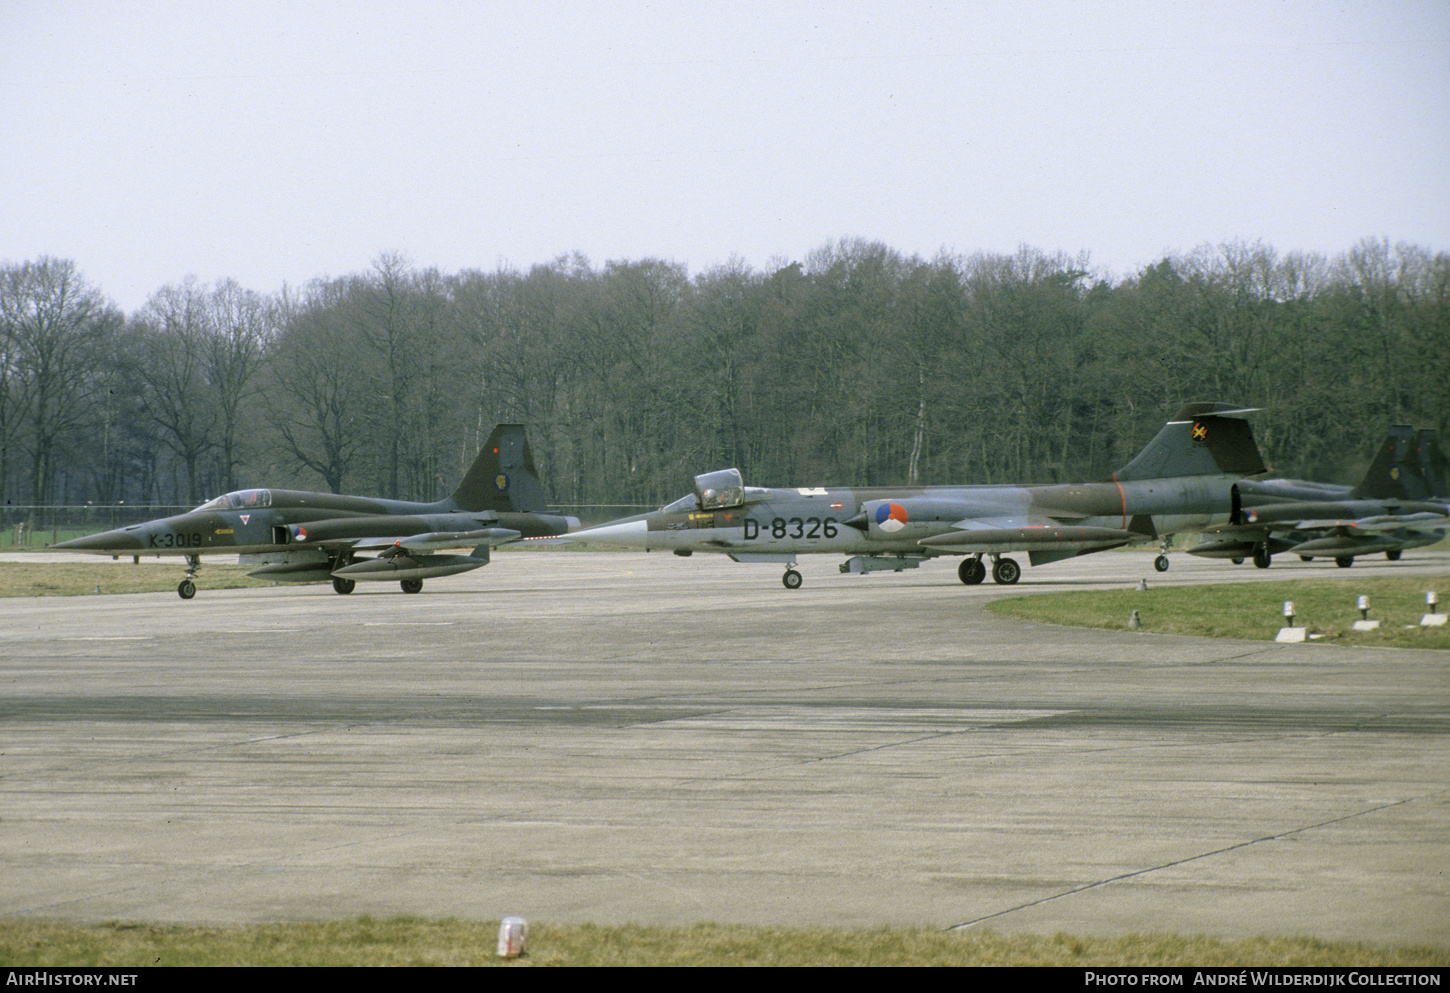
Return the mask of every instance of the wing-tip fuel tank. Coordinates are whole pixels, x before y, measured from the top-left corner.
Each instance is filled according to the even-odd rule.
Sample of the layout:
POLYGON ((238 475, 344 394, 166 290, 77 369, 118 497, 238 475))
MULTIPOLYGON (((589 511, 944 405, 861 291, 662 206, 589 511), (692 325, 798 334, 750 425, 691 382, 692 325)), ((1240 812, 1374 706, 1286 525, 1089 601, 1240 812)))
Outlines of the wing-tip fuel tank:
POLYGON ((193 597, 202 554, 237 553, 243 563, 259 566, 248 575, 289 583, 331 582, 338 593, 351 593, 357 580, 393 580, 406 592, 419 592, 424 579, 460 573, 488 565, 490 548, 524 539, 564 535, 579 528, 578 519, 549 512, 523 425, 499 424, 451 496, 429 503, 274 489, 252 489, 225 494, 190 512, 59 543, 55 549, 116 555, 182 555, 188 570, 177 591, 184 600, 193 597), (440 551, 471 548, 471 554, 441 555, 440 551))
POLYGON ((1028 552, 1034 565, 1138 542, 1162 541, 1155 567, 1167 569, 1167 537, 1231 520, 1231 486, 1242 477, 1266 471, 1245 416, 1253 411, 1221 403, 1189 403, 1185 405, 1125 467, 1101 481, 1078 484, 877 488, 770 488, 745 486, 738 468, 697 475, 694 492, 656 511, 579 530, 570 540, 607 546, 671 551, 681 555, 715 551, 741 562, 777 562, 787 566, 781 581, 792 590, 802 585, 795 563, 799 555, 819 553, 847 555, 842 572, 900 571, 941 555, 966 555, 957 572, 964 584, 981 583, 988 573, 982 557, 990 556, 994 582, 1015 583, 1022 570, 1006 552, 1028 552))

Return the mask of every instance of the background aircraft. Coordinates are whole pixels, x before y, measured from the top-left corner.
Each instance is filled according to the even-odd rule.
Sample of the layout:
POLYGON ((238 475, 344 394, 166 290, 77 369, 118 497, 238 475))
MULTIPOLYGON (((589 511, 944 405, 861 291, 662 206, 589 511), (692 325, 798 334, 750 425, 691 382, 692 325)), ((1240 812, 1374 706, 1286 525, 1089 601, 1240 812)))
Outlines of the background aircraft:
POLYGON ((1396 561, 1405 549, 1437 543, 1450 527, 1450 505, 1446 502, 1445 461, 1434 432, 1397 424, 1390 429, 1362 481, 1354 487, 1291 479, 1243 480, 1235 485, 1235 517, 1231 524, 1204 534, 1189 552, 1202 557, 1229 558, 1237 564, 1250 557, 1258 568, 1268 568, 1274 554, 1292 552, 1308 562, 1317 556, 1333 557, 1339 567, 1351 567, 1356 556, 1381 552, 1396 561))
POLYGON ((435 504, 276 489, 252 489, 223 494, 190 512, 60 543, 53 548, 118 555, 183 555, 189 567, 177 590, 182 599, 193 598, 202 553, 235 553, 243 563, 261 566, 248 574, 291 583, 331 582, 337 593, 351 593, 357 580, 397 580, 406 593, 420 592, 425 578, 465 572, 488 564, 490 548, 527 537, 557 536, 578 528, 578 519, 549 513, 523 426, 500 423, 453 494, 435 504), (436 554, 447 549, 470 548, 468 554, 436 554))
POLYGON ((1230 521, 1232 485, 1242 477, 1266 471, 1243 410, 1216 403, 1188 403, 1131 462, 1103 482, 1075 484, 868 489, 746 487, 737 468, 695 476, 696 491, 656 511, 581 530, 569 538, 599 545, 671 550, 682 556, 698 551, 724 553, 737 562, 784 562, 783 585, 794 590, 803 582, 794 564, 801 553, 836 553, 851 556, 841 567, 842 572, 900 571, 940 555, 966 555, 957 573, 964 584, 981 583, 987 572, 982 556, 991 556, 994 582, 1016 583, 1022 569, 1006 552, 1027 551, 1033 566, 1139 541, 1163 541, 1155 568, 1167 570, 1167 536, 1230 521))

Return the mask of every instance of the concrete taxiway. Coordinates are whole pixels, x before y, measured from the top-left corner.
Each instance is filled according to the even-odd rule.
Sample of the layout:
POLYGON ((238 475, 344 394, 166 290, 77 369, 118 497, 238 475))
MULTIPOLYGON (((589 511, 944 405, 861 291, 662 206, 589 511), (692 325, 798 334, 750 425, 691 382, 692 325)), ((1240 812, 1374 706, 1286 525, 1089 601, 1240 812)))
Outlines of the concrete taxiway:
MULTIPOLYGON (((775 566, 740 566, 716 557, 503 550, 488 569, 430 583, 417 597, 379 583, 339 597, 325 587, 207 590, 188 603, 172 594, 0 600, 0 915, 75 919, 228 922, 403 914, 568 921, 990 928, 1002 932, 1293 934, 1384 942, 1450 944, 1450 652, 1275 644, 1070 629, 998 620, 982 609, 988 598, 1072 587, 1347 576, 1324 563, 1285 563, 1265 572, 1176 555, 1170 574, 1150 572, 1151 551, 1099 555, 1026 572, 1018 587, 962 587, 950 561, 901 574, 839 575, 834 559, 803 559, 804 589, 783 590, 775 566)), ((1450 576, 1450 552, 1410 552, 1401 563, 1365 560, 1353 574, 1450 576)))

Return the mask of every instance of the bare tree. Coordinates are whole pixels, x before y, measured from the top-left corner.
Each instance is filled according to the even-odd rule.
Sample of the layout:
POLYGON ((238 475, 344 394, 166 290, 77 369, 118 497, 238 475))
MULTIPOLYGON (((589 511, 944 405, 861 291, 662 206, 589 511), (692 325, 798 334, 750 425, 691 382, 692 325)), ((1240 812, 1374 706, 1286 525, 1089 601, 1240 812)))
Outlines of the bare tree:
MULTIPOLYGON (((47 503, 57 448, 64 435, 86 421, 98 379, 91 372, 103 358, 102 344, 123 319, 80 275, 73 261, 45 257, 0 270, 0 337, 4 342, 4 407, 1 443, 8 452, 9 442, 16 437, 29 449, 28 486, 32 504, 47 503)), ((8 488, 9 463, 0 461, 0 488, 8 488)))

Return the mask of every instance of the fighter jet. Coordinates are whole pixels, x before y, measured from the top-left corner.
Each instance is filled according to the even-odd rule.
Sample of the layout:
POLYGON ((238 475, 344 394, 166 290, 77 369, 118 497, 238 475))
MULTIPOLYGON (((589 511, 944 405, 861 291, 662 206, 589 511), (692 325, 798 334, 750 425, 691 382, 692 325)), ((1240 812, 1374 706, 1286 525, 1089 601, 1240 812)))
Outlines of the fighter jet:
POLYGON ((1317 556, 1332 557, 1339 567, 1352 567, 1355 557, 1383 551, 1389 560, 1398 560, 1405 549, 1438 543, 1450 527, 1450 513, 1444 476, 1445 461, 1433 430, 1414 431, 1409 425, 1393 425, 1360 483, 1352 487, 1295 479, 1242 480, 1234 486, 1234 518, 1227 526, 1210 529, 1189 552, 1200 557, 1232 559, 1237 565, 1249 557, 1258 568, 1269 568, 1274 554, 1293 553, 1310 562, 1317 556))
POLYGON ((59 543, 54 548, 119 556, 184 555, 188 570, 176 589, 183 600, 194 597, 201 554, 236 553, 243 565, 259 565, 249 575, 290 583, 331 583, 338 594, 352 593, 357 581, 396 580, 406 594, 421 592, 424 578, 451 575, 488 565, 491 548, 526 538, 562 535, 579 527, 578 519, 549 513, 522 424, 499 424, 452 495, 433 504, 278 489, 249 489, 224 494, 189 512, 59 543), (446 550, 472 548, 467 554, 437 554, 446 550))
POLYGON ((803 579, 795 567, 799 554, 834 553, 850 556, 840 567, 842 572, 901 571, 941 555, 963 555, 957 574, 964 584, 982 583, 988 571, 982 557, 990 556, 994 582, 1017 583, 1022 569, 1006 552, 1026 551, 1033 566, 1137 542, 1162 541, 1155 568, 1165 572, 1170 535, 1230 521, 1232 485, 1241 478, 1266 471, 1243 409, 1216 403, 1190 403, 1185 406, 1132 461, 1105 480, 1091 483, 1013 486, 952 486, 884 489, 746 487, 739 469, 724 469, 695 476, 695 491, 656 511, 584 529, 568 539, 597 545, 670 550, 685 557, 697 551, 723 553, 738 562, 783 562, 785 588, 799 589, 803 579))

